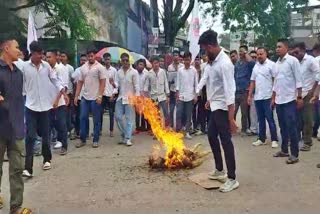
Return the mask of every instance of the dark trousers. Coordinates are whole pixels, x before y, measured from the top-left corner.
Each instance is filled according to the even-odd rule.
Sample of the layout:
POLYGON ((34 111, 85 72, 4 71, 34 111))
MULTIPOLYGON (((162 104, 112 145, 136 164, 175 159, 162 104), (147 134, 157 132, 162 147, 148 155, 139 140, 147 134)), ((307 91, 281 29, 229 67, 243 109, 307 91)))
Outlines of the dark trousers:
POLYGON ((269 126, 271 137, 271 141, 278 141, 276 126, 273 115, 273 111, 271 107, 271 99, 268 99, 264 100, 259 100, 255 101, 255 104, 258 118, 259 126, 259 140, 262 140, 260 141, 265 142, 266 138, 266 119, 267 121, 269 126))
POLYGON ((236 94, 235 97, 235 114, 234 118, 236 119, 237 112, 238 112, 240 106, 241 112, 241 131, 244 132, 249 128, 248 123, 249 107, 247 102, 248 96, 248 91, 246 91, 240 94, 236 94))
POLYGON ((298 132, 299 140, 303 139, 304 143, 305 144, 311 146, 312 144, 312 140, 313 112, 313 106, 310 102, 311 97, 312 99, 312 94, 310 94, 303 98, 303 100, 304 104, 302 108, 303 109, 298 110, 298 119, 297 128, 298 132))
POLYGON ((135 124, 136 122, 136 130, 141 131, 146 131, 147 129, 147 122, 142 113, 138 113, 136 110, 135 124))
POLYGON ((80 112, 81 106, 80 108, 81 102, 81 100, 78 100, 78 104, 79 105, 75 106, 75 132, 78 137, 80 134, 80 112))
POLYGON ((36 112, 26 108, 26 127, 27 131, 26 140, 26 149, 25 168, 29 173, 33 174, 33 163, 34 143, 36 140, 37 134, 37 130, 39 131, 42 138, 42 147, 43 163, 47 162, 51 162, 52 156, 50 148, 49 138, 49 123, 50 125, 49 116, 49 111, 41 112, 36 112))
POLYGON ((62 148, 67 149, 68 147, 68 133, 66 119, 66 106, 61 106, 56 109, 51 109, 50 112, 50 123, 52 124, 51 127, 53 127, 57 132, 57 140, 61 142, 62 144, 62 148))
POLYGON ((101 122, 101 130, 102 132, 103 124, 103 117, 104 111, 108 105, 109 113, 109 123, 110 129, 109 127, 110 132, 113 132, 114 128, 114 121, 115 105, 115 100, 111 100, 110 97, 104 96, 103 95, 102 103, 101 107, 102 105, 101 122))
POLYGON ((313 137, 317 137, 318 133, 318 130, 320 126, 320 102, 318 101, 314 104, 313 108, 313 112, 314 116, 313 115, 314 120, 313 129, 312 135, 313 137))
POLYGON ((295 157, 299 157, 299 139, 297 129, 297 106, 296 101, 293 101, 288 103, 284 104, 277 105, 276 108, 277 113, 279 122, 280 129, 282 140, 281 148, 282 152, 287 153, 288 153, 288 145, 289 139, 291 144, 290 145, 291 155, 295 157))
POLYGON ((174 112, 176 105, 176 92, 170 91, 169 107, 171 108, 169 108, 170 114, 170 125, 173 129, 174 125, 174 112))
POLYGON ((67 106, 66 107, 66 115, 65 119, 66 117, 67 131, 70 132, 71 132, 74 127, 73 115, 74 113, 74 106, 73 102, 74 98, 72 94, 68 94, 70 100, 70 104, 67 106))
POLYGON ((192 118, 193 124, 193 129, 197 129, 200 126, 203 133, 206 131, 207 117, 207 111, 205 108, 206 99, 205 101, 202 97, 198 97, 198 100, 196 104, 194 105, 193 110, 192 118))
POLYGON ((228 112, 221 110, 218 110, 211 112, 209 123, 208 133, 208 137, 212 152, 214 157, 216 169, 222 172, 223 168, 223 163, 221 151, 220 141, 221 139, 222 149, 223 147, 225 159, 228 172, 228 178, 232 179, 236 178, 235 172, 236 168, 235 159, 235 155, 233 143, 231 139, 230 127, 229 123, 228 112))
POLYGON ((187 134, 190 130, 191 126, 192 111, 193 105, 193 100, 191 101, 186 102, 182 101, 178 101, 177 104, 177 108, 176 119, 177 123, 176 128, 177 132, 181 131, 182 127, 185 125, 186 130, 187 134))
POLYGON ((81 103, 81 107, 80 126, 80 138, 83 143, 87 142, 86 141, 87 136, 89 132, 89 128, 88 124, 89 118, 89 114, 91 111, 93 115, 94 133, 93 142, 99 142, 99 138, 101 122, 101 105, 97 104, 95 100, 87 100, 83 98, 82 97, 81 103))

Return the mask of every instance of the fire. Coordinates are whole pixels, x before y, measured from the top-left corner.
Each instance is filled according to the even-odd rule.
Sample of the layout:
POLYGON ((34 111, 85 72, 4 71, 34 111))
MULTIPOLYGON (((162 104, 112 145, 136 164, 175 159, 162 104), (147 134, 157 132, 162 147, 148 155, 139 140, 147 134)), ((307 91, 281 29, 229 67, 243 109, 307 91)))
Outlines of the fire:
POLYGON ((144 97, 140 96, 129 96, 130 104, 135 106, 137 111, 143 114, 150 124, 153 133, 157 139, 161 144, 154 146, 153 153, 149 160, 150 166, 153 168, 166 168, 170 169, 187 168, 191 168, 195 167, 199 165, 203 162, 202 158, 208 154, 208 152, 197 152, 196 150, 199 148, 200 144, 197 145, 192 149, 187 148, 184 143, 182 133, 178 133, 170 129, 162 127, 164 122, 161 116, 160 111, 156 103, 149 98, 144 97), (161 152, 163 148, 165 151, 165 158, 161 157, 161 152))

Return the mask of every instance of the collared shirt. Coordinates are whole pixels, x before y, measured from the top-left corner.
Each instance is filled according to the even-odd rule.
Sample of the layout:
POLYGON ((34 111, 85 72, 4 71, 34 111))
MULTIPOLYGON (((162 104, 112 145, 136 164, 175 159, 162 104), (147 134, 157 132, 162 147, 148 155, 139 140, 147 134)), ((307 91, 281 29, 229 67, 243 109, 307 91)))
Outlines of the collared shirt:
POLYGON ((149 71, 146 75, 146 79, 144 87, 144 91, 150 93, 150 96, 152 100, 160 102, 165 101, 170 92, 169 90, 169 86, 165 70, 164 70, 160 68, 158 72, 156 73, 153 69, 149 71))
POLYGON ((282 59, 279 58, 276 63, 275 68, 275 79, 274 84, 273 91, 276 92, 276 98, 275 100, 276 104, 284 104, 296 100, 297 94, 297 89, 302 87, 302 80, 299 61, 294 57, 289 55, 290 54, 286 54, 282 59))
POLYGON ((109 81, 112 77, 113 80, 115 80, 117 71, 114 67, 110 66, 109 68, 106 68, 107 74, 106 80, 106 84, 104 96, 111 97, 114 93, 114 88, 110 83, 109 81))
POLYGON ((24 131, 24 99, 22 95, 23 87, 23 75, 21 71, 14 65, 12 71, 9 67, 4 61, 0 60, 0 94, 4 99, 4 101, 0 102, 0 138, 5 139, 10 141, 19 140, 23 139, 25 134, 24 131))
POLYGON ((138 72, 139 78, 139 85, 140 93, 143 92, 145 83, 146 75, 148 71, 145 69, 141 72, 142 73, 138 72))
POLYGON ((303 58, 300 62, 301 73, 302 79, 302 97, 304 98, 309 92, 313 87, 316 81, 320 81, 316 78, 319 78, 320 68, 318 61, 312 56, 307 54, 305 54, 303 58))
POLYGON ((253 61, 248 62, 246 61, 240 60, 235 63, 235 72, 234 76, 236 85, 236 93, 239 94, 243 93, 247 90, 248 90, 250 84, 250 80, 253 68, 255 66, 255 62, 253 61))
MULTIPOLYGON (((81 73, 81 67, 79 67, 74 70, 76 71, 72 73, 71 78, 72 78, 75 85, 76 86, 79 81, 79 80, 81 73)), ((84 86, 85 88, 84 84, 82 88, 79 96, 78 99, 81 100, 81 96, 82 98, 84 91, 84 86)))
POLYGON ((222 110, 228 111, 228 106, 235 103, 235 91, 236 89, 234 77, 234 67, 228 55, 227 55, 222 49, 211 65, 209 62, 205 68, 204 74, 199 83, 197 87, 197 94, 202 88, 206 84, 208 90, 207 99, 210 103, 211 111, 222 110))
POLYGON ((179 100, 182 101, 187 102, 191 101, 195 98, 196 94, 196 89, 198 82, 197 72, 195 68, 192 66, 191 66, 187 69, 184 67, 180 69, 179 69, 177 77, 177 86, 176 90, 179 91, 179 100))
POLYGON ((251 78, 252 81, 255 81, 255 89, 254 100, 264 100, 269 99, 272 97, 273 79, 275 76, 275 63, 268 59, 267 58, 263 64, 259 62, 257 62, 253 70, 251 78))
POLYGON ((83 97, 87 100, 96 100, 98 96, 100 96, 99 92, 100 86, 100 80, 108 78, 107 77, 107 75, 106 68, 97 61, 95 61, 95 63, 91 65, 87 61, 81 68, 79 80, 84 82, 84 90, 83 97))
POLYGON ((13 63, 16 65, 19 70, 22 70, 23 66, 25 62, 26 61, 21 60, 23 59, 18 58, 18 60, 13 63))
POLYGON ((24 84, 24 88, 26 96, 26 104, 25 104, 27 108, 33 111, 39 112, 43 112, 52 109, 54 97, 53 96, 53 88, 52 83, 60 92, 64 88, 61 80, 58 78, 56 73, 50 66, 46 61, 42 61, 39 66, 39 70, 30 60, 24 64, 23 68, 24 84))
POLYGON ((168 78, 170 91, 176 92, 176 88, 177 76, 178 70, 183 67, 185 66, 181 63, 178 64, 177 69, 174 65, 174 63, 173 63, 169 65, 168 70, 168 78))
POLYGON ((62 63, 59 64, 59 65, 64 68, 67 73, 68 73, 69 77, 68 86, 67 84, 68 91, 67 89, 67 94, 73 93, 73 84, 71 80, 72 74, 73 74, 75 70, 74 70, 73 66, 72 66, 69 64, 65 64, 65 65, 62 63))
POLYGON ((139 76, 138 71, 137 71, 131 67, 125 72, 124 71, 122 67, 118 71, 115 79, 115 83, 117 88, 115 91, 119 91, 118 99, 116 100, 122 100, 122 104, 129 104, 129 99, 128 101, 129 96, 133 95, 140 96, 139 80, 139 76))
MULTIPOLYGON (((64 88, 68 88, 69 80, 69 75, 68 71, 64 68, 63 64, 59 63, 61 64, 56 63, 56 65, 51 69, 56 72, 57 76, 61 81, 64 88)), ((56 98, 60 91, 58 90, 52 85, 52 92, 53 102, 54 102, 56 98)), ((58 107, 66 105, 64 97, 64 95, 63 94, 59 100, 58 107)))

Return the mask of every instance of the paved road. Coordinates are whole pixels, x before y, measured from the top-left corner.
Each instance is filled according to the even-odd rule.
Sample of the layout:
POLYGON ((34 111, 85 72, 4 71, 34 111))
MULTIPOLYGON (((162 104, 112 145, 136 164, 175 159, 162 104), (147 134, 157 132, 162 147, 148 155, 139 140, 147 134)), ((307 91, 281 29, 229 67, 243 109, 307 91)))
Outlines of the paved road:
MULTIPOLYGON (((184 170, 176 172, 158 172, 150 171, 147 164, 148 156, 152 152, 152 147, 156 142, 149 136, 142 134, 135 138, 134 146, 130 148, 116 144, 119 138, 109 138, 104 132, 100 148, 94 149, 89 146, 79 149, 74 149, 65 157, 54 155, 52 170, 45 172, 41 170, 41 158, 37 156, 35 164, 35 177, 25 183, 25 205, 31 207, 39 214, 74 214, 136 213, 197 213, 201 214, 212 213, 231 213, 235 214, 248 213, 258 214, 271 213, 319 213, 320 207, 320 169, 315 168, 316 163, 320 162, 320 142, 316 142, 311 152, 301 154, 301 162, 292 166, 285 165, 285 159, 276 159, 271 156, 276 151, 269 146, 252 147, 251 142, 256 138, 235 136, 234 141, 237 159, 237 172, 240 188, 232 193, 224 194, 215 190, 209 191, 204 189, 189 181, 187 177, 193 174, 212 170, 212 156, 210 155, 204 164, 194 170, 184 170)), ((6 205, 8 202, 8 187, 7 164, 5 164, 4 178, 2 184, 6 205)), ((209 147, 205 135, 186 142, 190 145, 203 142, 203 149, 208 151, 209 147)), ((8 213, 5 208, 0 213, 8 213)))

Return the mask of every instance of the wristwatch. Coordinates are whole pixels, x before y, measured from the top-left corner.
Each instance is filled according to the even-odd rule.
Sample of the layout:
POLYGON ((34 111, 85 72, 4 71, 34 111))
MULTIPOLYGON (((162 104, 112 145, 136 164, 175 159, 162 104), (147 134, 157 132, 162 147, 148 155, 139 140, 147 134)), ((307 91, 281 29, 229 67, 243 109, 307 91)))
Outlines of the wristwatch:
POLYGON ((302 96, 298 96, 297 99, 302 99, 302 96))

